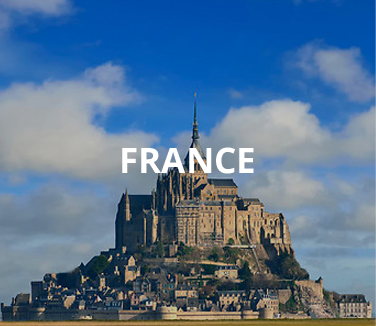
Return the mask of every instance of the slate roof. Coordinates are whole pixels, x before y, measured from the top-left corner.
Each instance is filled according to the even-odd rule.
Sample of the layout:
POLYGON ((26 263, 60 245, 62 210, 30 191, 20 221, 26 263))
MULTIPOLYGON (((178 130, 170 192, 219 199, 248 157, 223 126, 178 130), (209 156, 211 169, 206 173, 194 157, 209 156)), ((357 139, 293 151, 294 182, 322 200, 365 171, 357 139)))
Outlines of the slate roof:
MULTIPOLYGON (((199 139, 193 139, 191 144, 190 147, 191 148, 196 148, 199 154, 203 160, 206 160, 206 157, 204 152, 198 140, 199 139)), ((186 168, 189 169, 189 150, 186 155, 184 160, 186 168)))
POLYGON ((339 302, 344 303, 365 303, 367 302, 364 295, 362 294, 345 294, 347 295, 342 295, 340 300, 339 301, 339 302))
POLYGON ((245 294, 245 291, 243 290, 228 290, 226 291, 217 291, 217 292, 221 297, 221 295, 224 296, 230 296, 234 295, 237 296, 241 296, 245 294))
POLYGON ((237 187, 237 186, 233 180, 234 179, 216 179, 210 178, 212 179, 208 179, 209 184, 211 184, 215 186, 216 187, 237 187))
POLYGON ((279 299, 278 298, 278 296, 274 291, 270 290, 269 289, 266 293, 264 290, 260 289, 258 290, 257 291, 257 292, 260 298, 262 299, 269 298, 275 300, 279 299))
POLYGON ((234 194, 232 195, 220 194, 217 196, 221 199, 234 199, 232 198, 236 197, 238 196, 234 194))
POLYGON ((246 202, 253 202, 260 203, 260 200, 257 198, 243 198, 243 201, 246 202))
POLYGON ((237 266, 233 265, 221 265, 217 267, 217 270, 237 270, 238 268, 237 266))

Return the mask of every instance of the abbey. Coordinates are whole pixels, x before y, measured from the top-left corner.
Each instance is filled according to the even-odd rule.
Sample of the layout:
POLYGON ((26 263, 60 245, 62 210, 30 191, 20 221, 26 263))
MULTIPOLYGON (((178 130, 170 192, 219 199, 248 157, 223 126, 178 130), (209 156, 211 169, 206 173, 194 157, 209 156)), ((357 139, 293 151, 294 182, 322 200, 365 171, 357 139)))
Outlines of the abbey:
MULTIPOLYGON (((184 173, 177 168, 170 169, 167 173, 158 175, 156 191, 152 191, 150 195, 130 195, 127 191, 123 194, 119 203, 116 218, 116 249, 132 253, 137 251, 141 245, 150 246, 159 241, 166 244, 178 244, 183 243, 189 246, 208 247, 217 245, 224 246, 228 244, 243 245, 267 244, 274 248, 277 254, 283 251, 292 252, 289 229, 283 213, 270 213, 265 210, 262 202, 256 198, 243 198, 238 193, 238 187, 232 179, 209 178, 197 160, 193 161, 193 173, 189 173, 190 162, 188 152, 184 162, 184 173)), ((196 149, 206 165, 206 158, 199 142, 196 101, 194 107, 194 118, 191 148, 196 149)))

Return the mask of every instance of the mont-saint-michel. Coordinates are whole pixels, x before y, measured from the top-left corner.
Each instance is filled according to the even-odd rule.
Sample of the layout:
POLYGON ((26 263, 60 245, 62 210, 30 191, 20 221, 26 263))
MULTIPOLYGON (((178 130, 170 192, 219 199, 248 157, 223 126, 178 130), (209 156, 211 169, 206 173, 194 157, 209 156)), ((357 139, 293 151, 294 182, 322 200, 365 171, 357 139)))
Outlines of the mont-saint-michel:
MULTIPOLYGON (((31 281, 31 294, 20 293, 13 298, 10 305, 1 304, 3 321, 93 319, 118 320, 187 319, 194 320, 300 318, 371 318, 372 305, 363 294, 341 294, 323 289, 323 279, 311 280, 307 271, 301 267, 295 258, 288 223, 283 213, 270 212, 261 200, 239 193, 235 180, 228 178, 209 178, 196 159, 190 161, 187 153, 182 171, 175 167, 158 176, 156 187, 150 194, 136 195, 127 190, 121 196, 115 220, 115 248, 103 251, 86 264, 82 263, 72 271, 47 273, 42 281, 31 281)), ((205 153, 200 144, 195 102, 191 148, 196 149, 202 159, 206 163, 205 153)))

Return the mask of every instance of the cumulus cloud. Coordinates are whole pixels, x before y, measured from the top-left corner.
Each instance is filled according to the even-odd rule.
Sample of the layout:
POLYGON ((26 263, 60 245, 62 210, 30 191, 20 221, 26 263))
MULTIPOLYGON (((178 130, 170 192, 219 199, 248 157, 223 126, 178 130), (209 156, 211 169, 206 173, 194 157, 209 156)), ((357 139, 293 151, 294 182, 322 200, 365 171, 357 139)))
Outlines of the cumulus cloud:
POLYGON ((375 108, 374 106, 364 113, 352 116, 348 123, 340 134, 339 134, 335 144, 344 156, 347 150, 350 156, 355 158, 358 160, 365 160, 374 159, 375 147, 375 108))
POLYGON ((137 102, 141 96, 127 84, 123 68, 109 63, 98 67, 86 70, 83 76, 69 80, 48 80, 41 84, 30 83, 14 84, 0 93, 0 168, 6 171, 29 171, 39 173, 58 173, 80 178, 94 180, 103 180, 107 178, 118 178, 121 174, 121 147, 149 147, 158 140, 157 136, 141 131, 128 131, 117 134, 109 134, 100 126, 93 121, 99 116, 105 116, 110 108, 117 105, 126 105, 137 102))
POLYGON ((0 0, 0 31, 4 31, 13 25, 23 21, 24 18, 34 15, 38 15, 44 17, 57 17, 69 14, 73 12, 73 6, 70 0, 0 0))
MULTIPOLYGON (((230 109, 226 116, 207 134, 202 134, 202 146, 213 147, 213 154, 220 148, 227 146, 237 149, 243 147, 254 147, 254 163, 255 173, 251 175, 232 175, 240 187, 240 194, 247 197, 258 197, 264 203, 267 210, 284 213, 291 227, 293 241, 297 241, 298 247, 319 243, 328 247, 333 246, 347 247, 351 238, 351 245, 360 248, 374 246, 375 209, 374 196, 374 180, 364 176, 361 172, 362 167, 373 166, 375 151, 375 107, 350 117, 348 122, 339 130, 333 131, 321 124, 319 120, 310 110, 310 104, 289 100, 277 100, 264 103, 258 106, 248 106, 230 109), (332 167, 345 167, 351 170, 353 181, 349 181, 343 176, 336 176, 332 167)), ((178 147, 183 149, 187 147, 188 132, 184 132, 175 137, 178 147)), ((238 166, 238 155, 228 155, 223 157, 225 166, 238 166)))
POLYGON ((324 185, 319 181, 311 178, 301 171, 284 171, 270 170, 265 172, 259 171, 254 177, 250 178, 243 188, 244 192, 248 194, 252 194, 261 198, 271 209, 276 210, 295 209, 301 207, 311 207, 318 204, 323 205, 326 201, 326 193, 324 185))
MULTIPOLYGON (((311 106, 306 103, 286 99, 266 102, 258 106, 248 106, 230 109, 226 116, 212 129, 208 135, 203 135, 202 139, 205 146, 214 148, 214 151, 226 146, 235 148, 248 147, 254 147, 255 164, 261 165, 264 159, 281 159, 294 164, 328 164, 347 165, 357 163, 366 163, 373 162, 375 150, 375 128, 374 124, 375 110, 374 106, 365 112, 352 116, 348 123, 342 130, 334 132, 322 125, 317 117, 310 112, 311 106)), ((179 149, 183 147, 181 142, 186 142, 187 134, 183 133, 175 137, 179 149)), ((226 155, 223 161, 230 160, 229 164, 237 164, 237 156, 226 155)))
POLYGON ((75 239, 74 242, 93 243, 113 238, 113 225, 116 208, 116 198, 109 198, 105 195, 99 195, 89 189, 83 189, 77 190, 71 187, 51 183, 40 187, 30 193, 18 196, 6 193, 0 194, 0 209, 2 213, 0 219, 2 226, 0 233, 3 244, 8 243, 9 247, 18 246, 22 242, 36 241, 40 245, 50 242, 61 243, 75 239), (100 240, 101 234, 104 238, 100 240), (15 241, 16 236, 20 238, 15 241))
POLYGON ((72 8, 72 6, 69 0, 0 0, 0 7, 5 9, 14 11, 19 12, 25 14, 29 14, 38 13, 48 15, 60 15, 68 13, 72 8))
POLYGON ((343 49, 325 46, 317 42, 313 42, 302 47, 293 54, 291 59, 294 65, 306 73, 309 77, 318 77, 327 84, 334 87, 338 91, 347 95, 350 100, 359 102, 368 101, 374 98, 375 94, 374 78, 367 70, 364 66, 360 49, 355 47, 347 49, 343 49))
POLYGON ((114 223, 117 197, 103 192, 99 194, 92 189, 63 186, 56 183, 49 183, 23 195, 17 195, 5 193, 0 194, 0 222, 2 226, 0 230, 0 276, 2 280, 2 290, 0 296, 0 301, 9 303, 12 296, 20 292, 30 293, 30 281, 41 279, 45 273, 68 271, 77 266, 82 262, 87 263, 93 255, 97 254, 101 251, 114 246, 114 223))
POLYGON ((335 177, 325 176, 327 183, 323 193, 324 193, 326 200, 318 203, 315 207, 293 207, 295 210, 290 211, 291 217, 290 227, 293 234, 293 238, 305 243, 313 241, 322 245, 350 248, 374 248, 375 214, 375 186, 374 181, 371 177, 364 178, 358 176, 355 181, 351 182, 335 177))

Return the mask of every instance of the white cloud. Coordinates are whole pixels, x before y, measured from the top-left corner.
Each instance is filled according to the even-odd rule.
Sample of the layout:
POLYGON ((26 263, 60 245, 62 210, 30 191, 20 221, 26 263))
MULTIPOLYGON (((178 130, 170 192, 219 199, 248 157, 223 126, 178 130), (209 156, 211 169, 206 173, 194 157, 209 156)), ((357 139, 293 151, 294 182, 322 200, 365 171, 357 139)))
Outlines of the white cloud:
POLYGON ((347 151, 349 156, 361 160, 374 159, 375 147, 375 107, 372 107, 370 110, 363 113, 352 116, 347 125, 339 135, 334 145, 338 146, 338 151, 342 152, 342 155, 346 155, 347 151))
POLYGON ((375 207, 374 203, 360 203, 358 207, 347 216, 345 220, 345 227, 363 230, 375 230, 375 207))
MULTIPOLYGON (((233 108, 226 115, 210 132, 207 136, 203 135, 202 140, 205 146, 214 148, 214 152, 220 148, 227 146, 236 148, 247 147, 253 147, 255 164, 261 164, 264 159, 284 159, 287 163, 300 164, 317 164, 315 163, 345 165, 354 164, 354 162, 365 163, 373 162, 375 151, 374 141, 375 137, 375 128, 374 124, 375 114, 375 108, 360 114, 352 116, 348 124, 340 132, 333 132, 321 125, 319 119, 311 113, 309 104, 290 100, 276 100, 274 101, 266 102, 259 106, 245 106, 237 109, 233 108)), ((187 138, 179 135, 174 140, 180 143, 187 138)), ((232 159, 229 164, 237 164, 237 159, 234 155, 232 159)), ((232 155, 224 156, 224 160, 229 160, 232 155)), ((181 143, 177 146, 181 148, 181 143)))
POLYGON ((294 237, 295 238, 298 234, 298 237, 303 237, 306 239, 311 239, 316 237, 317 235, 317 227, 318 227, 315 220, 311 217, 306 215, 300 215, 289 221, 289 228, 291 233, 294 237))
POLYGON ((77 187, 69 187, 51 183, 38 188, 30 193, 23 195, 0 194, 0 222, 2 226, 0 230, 0 276, 2 280, 2 290, 0 294, 0 302, 10 303, 11 298, 20 292, 30 293, 30 281, 42 279, 44 274, 50 272, 62 272, 71 270, 82 262, 87 263, 91 257, 114 245, 114 225, 117 197, 107 193, 99 195, 92 189, 77 189, 77 187))
POLYGON ((308 76, 321 78, 327 84, 332 86, 340 92, 345 93, 351 101, 368 101, 375 97, 375 93, 374 78, 363 65, 362 60, 361 52, 359 48, 354 47, 347 49, 341 49, 334 47, 327 47, 317 42, 312 42, 298 49, 292 57, 293 64, 305 72, 308 76))
POLYGON ((317 205, 321 205, 326 202, 326 193, 324 185, 319 181, 309 177, 301 171, 282 171, 270 170, 266 172, 259 172, 248 181, 244 188, 244 192, 248 194, 253 194, 261 199, 266 205, 274 210, 276 209, 281 210, 295 209, 301 207, 311 207, 317 205))
POLYGON ((72 8, 71 4, 69 0, 0 0, 0 6, 7 10, 12 10, 20 13, 27 14, 37 13, 56 16, 68 13, 72 8))
POLYGON ((45 17, 57 17, 69 14, 73 12, 73 6, 70 0, 0 0, 0 31, 4 31, 8 29, 13 25, 18 23, 23 22, 24 18, 33 15, 37 15, 45 17))
MULTIPOLYGON (((309 200, 305 207, 294 206, 295 211, 290 211, 292 216, 290 225, 294 239, 298 239, 300 243, 313 241, 320 244, 328 246, 356 248, 374 248, 375 222, 375 188, 374 179, 369 177, 365 178, 357 175, 353 182, 346 181, 342 178, 327 175, 323 177, 327 183, 324 188, 322 200, 317 202, 315 206, 309 207, 309 200)), ((277 198, 271 198, 271 202, 275 202, 277 198)), ((291 201, 295 201, 292 196, 291 201)))
POLYGON ((59 173, 75 177, 94 180, 115 179, 121 175, 121 147, 149 147, 158 140, 157 136, 141 131, 129 131, 117 134, 109 134, 101 127, 95 124, 93 120, 99 116, 104 116, 112 106, 130 104, 140 100, 140 95, 127 84, 123 68, 107 63, 99 67, 87 70, 84 75, 75 79, 62 81, 56 80, 49 80, 41 84, 30 83, 14 84, 0 93, 0 168, 7 171, 28 171, 40 173, 59 173))

